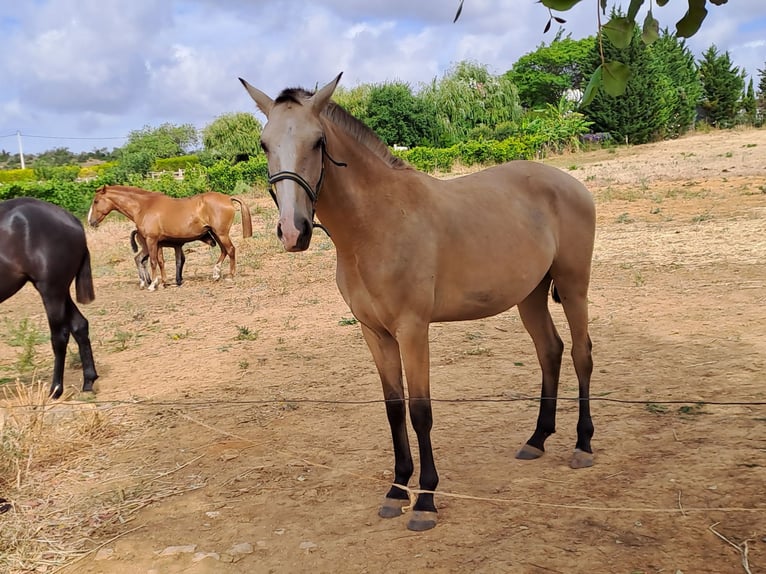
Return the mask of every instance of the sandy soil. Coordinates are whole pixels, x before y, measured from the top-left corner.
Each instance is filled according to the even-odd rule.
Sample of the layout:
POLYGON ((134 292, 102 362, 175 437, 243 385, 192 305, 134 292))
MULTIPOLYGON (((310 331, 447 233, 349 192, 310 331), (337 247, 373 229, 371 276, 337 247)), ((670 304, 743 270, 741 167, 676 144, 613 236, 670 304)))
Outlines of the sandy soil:
MULTIPOLYGON (((431 338, 435 457, 441 478, 437 500, 441 522, 434 530, 418 534, 405 530, 406 518, 385 520, 375 514, 392 476, 393 454, 378 378, 366 346, 335 286, 333 245, 320 234, 306 254, 284 254, 273 236, 275 213, 264 191, 247 198, 254 212, 255 238, 243 241, 238 226, 232 235, 239 251, 238 277, 214 283, 210 276, 216 252, 201 244, 188 247, 185 285, 152 293, 139 290, 128 243, 129 223, 114 216, 88 235, 94 260, 97 300, 82 310, 89 317, 98 370, 97 403, 70 401, 60 408, 98 410, 100 432, 64 460, 34 460, 26 486, 13 492, 17 515, 40 523, 39 537, 73 554, 27 556, 26 566, 45 573, 68 561, 65 573, 444 572, 572 573, 577 572, 744 572, 743 549, 751 572, 766 572, 766 135, 765 130, 701 134, 658 144, 569 155, 549 160, 587 183, 598 203, 598 232, 590 297, 595 367, 593 382, 596 466, 573 471, 567 465, 575 440, 576 403, 560 400, 558 428, 541 460, 523 463, 512 456, 535 426, 539 377, 534 350, 515 310, 481 321, 432 325, 431 338)), ((44 332, 46 320, 35 290, 28 288, 0 307, 0 376, 13 377, 18 349, 7 344, 9 330, 26 316, 44 332)), ((564 398, 576 397, 576 378, 566 356, 560 392, 564 398)), ((51 364, 47 342, 38 345, 39 376, 47 383, 51 364)), ((569 334, 559 306, 552 311, 566 342, 569 334)), ((79 387, 81 374, 71 367, 66 373, 67 386, 79 387)))

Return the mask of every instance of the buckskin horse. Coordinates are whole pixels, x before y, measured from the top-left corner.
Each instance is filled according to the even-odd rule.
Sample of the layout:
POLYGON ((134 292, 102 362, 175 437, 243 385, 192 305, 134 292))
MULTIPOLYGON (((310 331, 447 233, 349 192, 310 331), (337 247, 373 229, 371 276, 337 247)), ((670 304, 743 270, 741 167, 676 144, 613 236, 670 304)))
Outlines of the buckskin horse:
MULTIPOLYGON (((149 252, 145 238, 135 228, 130 235, 130 242, 132 251, 136 254, 134 258, 139 277, 139 287, 142 289, 151 285, 151 276, 146 267, 146 263, 149 258, 149 252), (139 251, 139 244, 142 249, 139 251)), ((157 256, 159 261, 164 266, 164 261, 163 248, 169 247, 174 249, 176 270, 176 285, 180 287, 183 283, 183 268, 186 260, 183 247, 188 241, 184 240, 180 241, 169 241, 159 242, 157 256)), ((207 244, 212 247, 216 245, 215 239, 209 232, 201 237, 193 239, 192 241, 197 240, 207 244)))
POLYGON ((89 324, 71 298, 70 287, 75 280, 76 300, 81 303, 88 303, 94 300, 94 292, 90 256, 83 227, 79 220, 61 207, 36 199, 23 197, 0 202, 0 303, 16 293, 28 282, 32 283, 41 296, 47 316, 54 355, 54 364, 50 395, 58 399, 63 393, 63 377, 68 341, 71 334, 77 342, 83 371, 83 392, 91 391, 97 378, 89 335, 89 324))
POLYGON ((409 411, 420 451, 420 489, 407 527, 414 531, 433 528, 438 520, 433 496, 438 483, 431 442, 432 415, 429 378, 429 323, 468 320, 495 315, 515 306, 534 343, 542 372, 542 397, 535 431, 515 455, 522 460, 542 457, 546 438, 555 432, 556 396, 564 346, 548 310, 548 293, 562 303, 571 332, 573 361, 579 385, 579 414, 576 445, 570 464, 574 469, 593 465, 591 441, 594 430, 590 412, 589 389, 592 366, 587 297, 595 232, 595 206, 591 195, 577 179, 555 168, 531 161, 514 161, 454 179, 440 180, 418 171, 396 157, 372 131, 330 99, 341 75, 314 93, 299 89, 285 89, 274 99, 240 79, 267 119, 260 140, 267 157, 273 196, 280 212, 275 232, 289 253, 308 249, 316 215, 329 234, 337 250, 336 280, 341 294, 358 321, 380 376, 395 453, 394 480, 379 510, 380 517, 400 516, 408 499, 407 484, 414 469, 406 428, 406 407, 401 364, 406 376, 409 411))
POLYGON ((129 186, 105 185, 96 190, 88 215, 88 221, 91 226, 97 226, 112 210, 116 210, 134 222, 138 231, 145 240, 149 254, 152 280, 148 289, 153 291, 161 281, 166 284, 164 261, 159 259, 158 252, 161 243, 181 243, 200 239, 209 233, 221 247, 221 253, 214 267, 213 279, 221 279, 221 263, 229 256, 230 276, 234 278, 236 266, 236 251, 229 234, 235 215, 234 202, 239 205, 241 214, 243 237, 252 237, 252 223, 249 208, 241 199, 216 192, 208 192, 184 198, 173 198, 160 193, 129 186), (160 277, 156 272, 159 265, 160 277))

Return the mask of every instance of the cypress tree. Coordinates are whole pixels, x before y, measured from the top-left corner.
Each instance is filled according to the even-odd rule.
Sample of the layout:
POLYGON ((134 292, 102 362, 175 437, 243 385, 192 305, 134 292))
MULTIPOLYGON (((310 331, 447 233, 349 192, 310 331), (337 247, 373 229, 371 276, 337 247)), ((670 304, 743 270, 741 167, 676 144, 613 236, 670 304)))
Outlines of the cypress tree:
POLYGON ((728 51, 720 54, 716 46, 712 44, 703 55, 699 65, 703 88, 703 99, 701 105, 710 124, 717 127, 730 127, 735 123, 744 87, 744 78, 738 67, 733 66, 728 51))
POLYGON ((698 67, 691 51, 686 45, 684 40, 678 38, 665 29, 660 37, 652 46, 653 53, 662 63, 664 72, 670 81, 670 89, 672 93, 668 96, 669 114, 668 122, 665 129, 665 135, 669 137, 677 137, 692 128, 696 119, 698 105, 702 97, 702 86, 698 67))

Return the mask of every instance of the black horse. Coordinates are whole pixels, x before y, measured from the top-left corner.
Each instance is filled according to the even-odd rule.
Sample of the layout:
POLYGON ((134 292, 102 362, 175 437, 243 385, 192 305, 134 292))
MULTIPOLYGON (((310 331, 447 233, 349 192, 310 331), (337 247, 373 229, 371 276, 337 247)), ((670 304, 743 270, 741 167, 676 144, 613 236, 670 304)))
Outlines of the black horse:
POLYGON ((55 359, 50 393, 53 398, 59 398, 63 392, 63 374, 67 347, 70 333, 78 344, 83 371, 83 391, 92 391, 94 382, 97 378, 89 335, 88 321, 81 313, 70 296, 70 287, 74 279, 77 302, 88 303, 95 299, 90 258, 83 226, 79 220, 63 208, 37 199, 23 197, 0 202, 0 303, 20 290, 29 280, 42 296, 51 333, 51 341, 55 359))

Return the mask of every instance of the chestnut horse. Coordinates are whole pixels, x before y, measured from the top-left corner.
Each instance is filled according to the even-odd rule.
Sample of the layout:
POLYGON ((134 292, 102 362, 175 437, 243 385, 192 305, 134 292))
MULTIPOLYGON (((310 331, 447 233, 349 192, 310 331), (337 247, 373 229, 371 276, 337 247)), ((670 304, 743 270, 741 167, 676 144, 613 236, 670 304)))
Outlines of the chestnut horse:
POLYGON ((221 275, 221 264, 227 255, 230 260, 230 276, 234 278, 236 266, 235 248, 229 235, 235 214, 233 203, 239 204, 242 220, 243 237, 252 237, 252 223, 249 208, 241 199, 216 192, 208 192, 184 198, 172 198, 158 192, 154 192, 135 187, 118 185, 104 185, 96 190, 88 215, 89 225, 97 226, 112 210, 116 210, 134 222, 139 233, 145 239, 150 261, 152 281, 148 290, 154 290, 161 280, 166 285, 164 261, 157 256, 162 243, 182 243, 200 239, 210 234, 221 247, 221 253, 214 267, 213 278, 217 280, 221 275), (155 273, 159 264, 160 277, 155 273))
POLYGON ((70 297, 70 285, 75 281, 76 300, 81 303, 89 303, 95 299, 90 259, 85 233, 81 222, 69 212, 58 206, 32 198, 23 197, 0 202, 0 303, 18 292, 29 281, 41 295, 48 320, 54 357, 54 365, 50 393, 53 398, 59 398, 63 392, 63 374, 70 333, 77 342, 83 371, 83 392, 91 391, 97 378, 89 335, 89 324, 70 297))
MULTIPOLYGON (((130 242, 132 251, 136 254, 134 258, 139 277, 139 287, 142 289, 151 285, 151 277, 149 272, 146 267, 146 263, 149 258, 149 252, 145 238, 135 228, 130 235, 130 242), (139 252, 139 243, 142 249, 139 252)), ((160 242, 157 255, 159 261, 164 266, 164 257, 162 248, 169 247, 173 248, 175 253, 176 275, 176 285, 181 286, 183 282, 183 268, 186 260, 183 248, 184 244, 191 241, 169 241, 160 242)), ((208 232, 203 236, 192 240, 198 240, 213 247, 216 243, 212 235, 208 232)))
POLYGON ((548 309, 548 291, 563 305, 572 337, 572 356, 579 385, 579 414, 576 445, 570 464, 575 469, 593 465, 591 441, 594 430, 590 413, 589 390, 592 369, 591 342, 588 331, 588 291, 595 230, 595 206, 591 195, 578 180, 556 168, 530 161, 514 161, 459 178, 440 180, 418 171, 396 157, 374 132, 330 100, 341 75, 313 94, 301 89, 286 89, 275 99, 240 80, 267 119, 260 140, 267 157, 273 196, 280 210, 276 233, 288 252, 303 251, 310 246, 315 212, 337 249, 336 279, 341 294, 359 323, 380 375, 395 455, 394 481, 379 510, 380 517, 400 516, 408 498, 406 488, 414 469, 406 427, 406 407, 401 364, 406 376, 410 418, 417 438, 420 457, 420 490, 407 528, 424 531, 437 525, 434 495, 438 480, 431 444, 432 414, 429 377, 429 323, 490 317, 517 305, 523 324, 533 340, 542 372, 542 397, 535 431, 516 454, 521 460, 542 457, 546 438, 555 432, 556 396, 564 346, 548 309))

